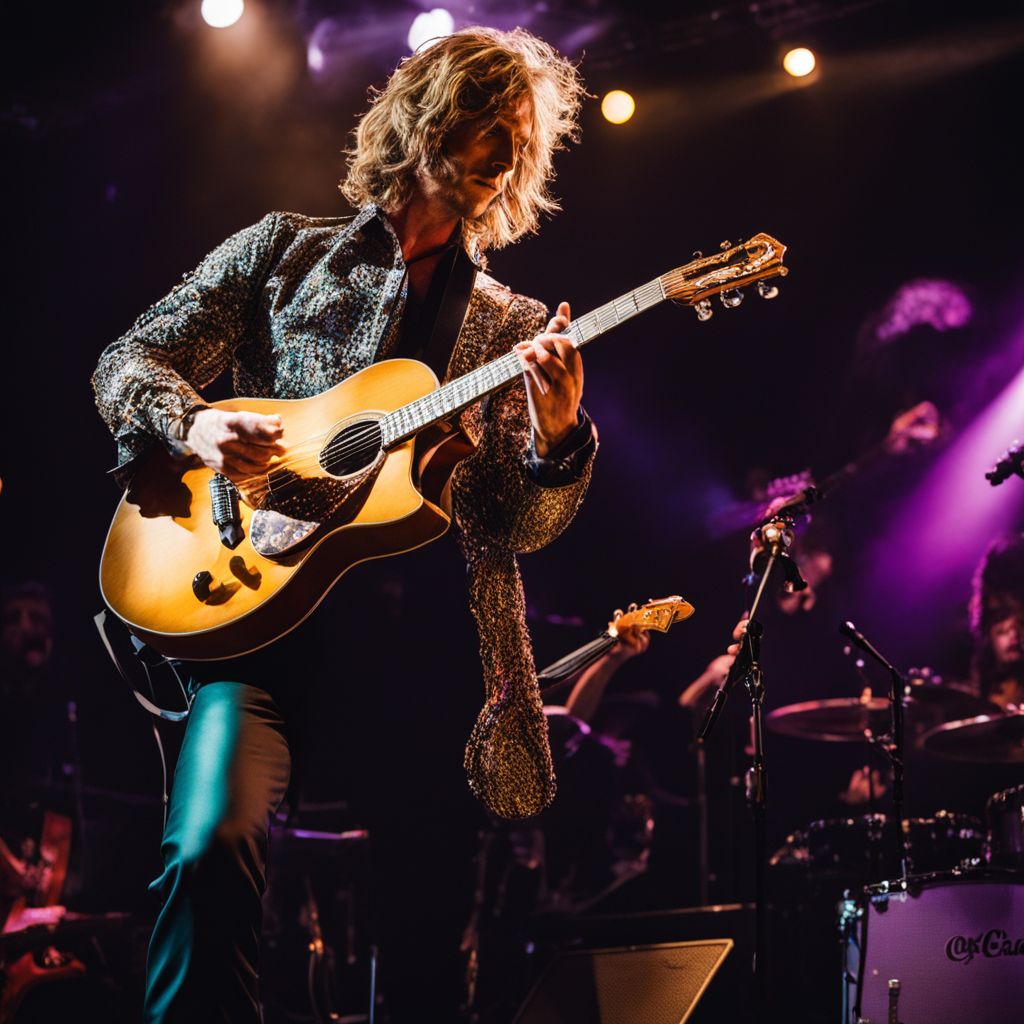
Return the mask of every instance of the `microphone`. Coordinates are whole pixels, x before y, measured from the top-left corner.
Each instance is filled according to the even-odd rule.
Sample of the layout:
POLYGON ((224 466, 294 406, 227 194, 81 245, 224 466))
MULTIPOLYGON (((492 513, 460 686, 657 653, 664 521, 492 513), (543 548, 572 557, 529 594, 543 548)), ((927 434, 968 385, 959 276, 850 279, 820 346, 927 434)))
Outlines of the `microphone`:
POLYGON ((1024 445, 1015 441, 1014 446, 1007 450, 991 470, 985 473, 985 477, 993 487, 1001 484, 1011 476, 1015 474, 1024 478, 1024 445))
POLYGON ((758 526, 762 527, 770 523, 776 518, 780 516, 794 517, 803 513, 812 505, 817 503, 825 496, 822 489, 813 485, 809 485, 789 497, 769 515, 765 517, 758 526))
POLYGON ((894 666, 886 659, 877 650, 855 626, 851 621, 843 621, 838 628, 840 633, 848 639, 857 647, 875 660, 891 673, 898 674, 894 666))
POLYGON ((234 549, 242 540, 244 536, 242 528, 238 502, 238 492, 234 484, 222 474, 218 473, 208 482, 212 505, 211 511, 213 522, 218 528, 222 544, 230 549, 234 549))

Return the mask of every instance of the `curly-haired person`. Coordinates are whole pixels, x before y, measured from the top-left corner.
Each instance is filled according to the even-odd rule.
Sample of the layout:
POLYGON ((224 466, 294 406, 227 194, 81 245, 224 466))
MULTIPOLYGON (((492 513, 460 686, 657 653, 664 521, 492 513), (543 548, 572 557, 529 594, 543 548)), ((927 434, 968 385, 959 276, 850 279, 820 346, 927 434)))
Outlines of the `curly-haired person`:
MULTIPOLYGON (((583 89, 574 66, 529 32, 472 28, 447 36, 402 62, 359 123, 342 193, 359 211, 346 220, 273 213, 227 240, 104 352, 93 379, 99 408, 118 442, 121 479, 129 479, 137 457, 153 444, 188 453, 235 481, 265 471, 291 442, 278 417, 206 407, 198 391, 230 366, 237 394, 283 400, 319 394, 375 361, 398 356, 422 359, 442 379, 458 377, 512 349, 520 356, 524 381, 460 413, 459 424, 476 449, 458 468, 451 487, 454 528, 468 564, 470 603, 479 631, 488 705, 508 709, 525 740, 518 755, 503 741, 466 748, 471 787, 492 812, 512 817, 537 813, 553 796, 551 763, 528 637, 516 553, 541 548, 566 528, 582 499, 596 447, 596 432, 580 406, 583 378, 580 357, 564 333, 571 313, 563 302, 551 319, 540 302, 513 293, 484 272, 483 253, 536 231, 540 215, 558 208, 548 189, 554 152, 575 137, 583 89)), ((275 649, 191 667, 193 703, 177 764, 162 849, 165 870, 154 885, 164 900, 150 943, 145 1010, 146 1021, 259 1021, 257 963, 269 817, 285 796, 291 767, 290 732, 267 667, 275 649)))
POLYGON ((1010 705, 1024 706, 1024 534, 1017 533, 993 541, 975 572, 969 609, 970 623, 976 642, 972 667, 972 683, 979 694, 1003 707, 1010 705))

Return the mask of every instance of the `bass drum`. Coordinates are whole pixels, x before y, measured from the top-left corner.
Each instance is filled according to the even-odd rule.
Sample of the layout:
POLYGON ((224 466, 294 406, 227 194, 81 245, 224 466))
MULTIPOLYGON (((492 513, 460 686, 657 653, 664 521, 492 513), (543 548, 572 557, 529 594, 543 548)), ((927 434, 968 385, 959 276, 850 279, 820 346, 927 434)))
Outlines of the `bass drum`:
MULTIPOLYGON (((857 894, 866 886, 900 874, 892 819, 883 814, 815 821, 792 835, 770 860, 769 884, 776 911, 777 944, 788 952, 775 960, 777 998, 802 1008, 796 1019, 805 1024, 834 1024, 840 1013, 840 988, 836 981, 842 969, 843 956, 837 937, 837 907, 849 890, 857 894)), ((951 869, 964 862, 975 863, 983 855, 984 831, 980 821, 965 815, 939 811, 931 817, 904 821, 914 863, 951 869)))
POLYGON ((1021 1019, 1021 994, 1024 990, 1024 881, 1010 873, 987 870, 939 873, 866 887, 860 905, 852 913, 844 975, 848 991, 842 1018, 845 1024, 867 1021, 895 1020, 933 1024, 963 1024, 968 1021, 1005 1024, 1021 1019))
POLYGON ((1024 873, 1024 784, 995 793, 987 802, 988 836, 986 858, 990 864, 1024 873))

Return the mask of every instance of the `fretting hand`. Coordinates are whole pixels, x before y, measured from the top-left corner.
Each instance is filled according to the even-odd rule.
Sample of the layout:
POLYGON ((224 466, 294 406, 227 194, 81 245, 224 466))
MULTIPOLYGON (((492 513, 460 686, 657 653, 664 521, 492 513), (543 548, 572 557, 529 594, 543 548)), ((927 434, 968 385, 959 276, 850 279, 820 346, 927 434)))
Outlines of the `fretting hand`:
POLYGON ((186 445, 201 459, 206 466, 239 484, 252 475, 266 472, 274 458, 285 453, 285 447, 281 442, 283 427, 279 416, 245 412, 230 412, 209 408, 194 413, 185 440, 186 445))
POLYGON ((650 635, 647 631, 635 626, 626 626, 617 631, 618 643, 607 653, 606 657, 617 666, 646 651, 650 643, 650 635))
POLYGON ((571 341, 561 334, 570 324, 570 305, 562 301, 554 318, 549 321, 546 332, 529 341, 519 343, 515 348, 524 372, 530 417, 534 428, 536 453, 542 458, 566 439, 576 426, 583 385, 583 370, 581 357, 571 341))

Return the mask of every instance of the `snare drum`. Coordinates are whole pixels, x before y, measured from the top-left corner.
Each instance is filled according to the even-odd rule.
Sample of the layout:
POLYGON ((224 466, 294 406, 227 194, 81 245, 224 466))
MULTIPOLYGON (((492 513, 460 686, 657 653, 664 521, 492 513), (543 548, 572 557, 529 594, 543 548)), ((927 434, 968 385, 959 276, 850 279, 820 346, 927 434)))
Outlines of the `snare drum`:
POLYGON ((987 802, 988 833, 987 858, 992 865, 1024 872, 1024 784, 995 793, 987 802))

